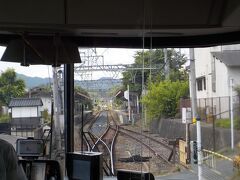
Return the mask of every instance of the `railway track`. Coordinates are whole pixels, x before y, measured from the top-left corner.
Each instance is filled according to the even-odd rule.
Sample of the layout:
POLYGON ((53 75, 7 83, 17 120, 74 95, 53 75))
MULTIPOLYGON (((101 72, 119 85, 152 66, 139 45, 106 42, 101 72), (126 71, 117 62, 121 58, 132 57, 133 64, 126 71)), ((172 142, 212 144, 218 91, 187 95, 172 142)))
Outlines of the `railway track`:
POLYGON ((151 152, 155 157, 159 159, 167 165, 172 165, 174 161, 171 159, 173 151, 173 147, 169 146, 166 140, 162 138, 157 139, 146 134, 142 132, 142 133, 120 126, 118 122, 113 118, 113 112, 109 111, 101 112, 96 117, 96 119, 88 123, 84 127, 84 131, 86 142, 88 145, 88 150, 93 151, 98 151, 103 152, 104 164, 106 164, 106 168, 111 172, 107 174, 107 170, 105 170, 106 174, 113 175, 115 171, 114 168, 115 161, 114 158, 114 147, 117 138, 119 134, 128 138, 128 140, 136 142, 140 144, 151 152), (88 134, 88 139, 87 137, 88 134))
POLYGON ((163 139, 162 141, 154 139, 154 138, 144 134, 131 130, 121 127, 119 127, 119 133, 129 137, 134 140, 141 144, 148 149, 157 157, 160 159, 164 160, 167 163, 172 164, 172 162, 170 160, 171 154, 173 150, 173 148, 166 144, 166 143, 163 139))
POLYGON ((91 152, 92 151, 98 151, 103 152, 104 162, 104 163, 106 167, 105 169, 108 169, 109 169, 110 173, 109 173, 105 170, 105 173, 109 175, 114 175, 114 155, 113 157, 114 152, 114 148, 115 140, 117 136, 118 132, 118 126, 114 119, 110 111, 100 112, 99 114, 96 118, 96 119, 84 126, 85 131, 84 132, 86 141, 91 152), (114 129, 110 128, 114 126, 114 129), (109 161, 110 159, 110 163, 108 163, 109 161))
MULTIPOLYGON (((118 134, 119 125, 118 127, 116 120, 114 120, 113 116, 111 111, 108 111, 107 119, 108 121, 108 126, 106 130, 99 139, 101 139, 102 143, 106 145, 104 146, 108 149, 110 160, 111 172, 113 176, 115 172, 114 167, 114 149, 115 141, 118 134), (112 128, 113 127, 115 128, 112 128)), ((96 144, 98 143, 97 141, 96 144)))
POLYGON ((83 118, 83 123, 81 118, 80 120, 78 117, 77 121, 74 122, 77 124, 74 124, 80 127, 77 129, 79 134, 76 136, 80 138, 79 145, 79 150, 84 151, 90 151, 92 144, 89 144, 90 141, 87 141, 88 138, 86 137, 88 136, 87 133, 89 129, 98 117, 99 117, 100 113, 101 112, 97 112, 99 113, 93 114, 90 116, 86 118, 83 118), (83 138, 83 142, 82 140, 83 138))

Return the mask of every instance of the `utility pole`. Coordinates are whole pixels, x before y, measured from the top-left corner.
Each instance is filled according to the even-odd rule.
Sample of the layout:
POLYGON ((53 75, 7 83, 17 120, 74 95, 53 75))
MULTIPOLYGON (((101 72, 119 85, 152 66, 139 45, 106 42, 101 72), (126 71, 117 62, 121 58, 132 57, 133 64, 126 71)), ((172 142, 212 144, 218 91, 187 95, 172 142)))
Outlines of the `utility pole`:
MULTIPOLYGON (((145 59, 144 54, 144 49, 142 52, 142 99, 144 95, 145 96, 146 94, 144 81, 146 80, 144 78, 145 74, 145 64, 144 57, 145 59)), ((146 117, 145 112, 146 114, 145 109, 145 107, 143 103, 142 101, 142 109, 141 109, 142 111, 141 115, 142 113, 142 122, 144 118, 144 124, 142 125, 146 126, 146 117)), ((143 43, 144 45, 144 41, 143 39, 143 43)))
POLYGON ((234 128, 233 113, 233 80, 234 79, 230 78, 230 112, 231 126, 231 148, 233 151, 234 147, 234 128))
POLYGON ((164 48, 164 55, 165 69, 165 75, 166 79, 169 79, 169 62, 167 58, 167 48, 164 48))
POLYGON ((190 61, 190 83, 191 81, 190 87, 191 97, 191 101, 192 117, 195 118, 196 118, 197 122, 196 121, 197 137, 197 142, 198 160, 198 180, 202 180, 202 159, 201 154, 202 156, 201 147, 201 128, 200 119, 201 118, 197 117, 197 102, 196 85, 196 81, 195 64, 194 49, 192 48, 189 49, 190 61))
POLYGON ((196 118, 197 114, 197 102, 196 85, 196 81, 195 64, 194 49, 192 48, 189 49, 190 61, 190 86, 191 98, 192 96, 191 101, 192 117, 195 118, 196 118))
POLYGON ((57 73, 57 68, 55 67, 52 68, 53 72, 53 91, 54 107, 54 130, 51 132, 54 134, 54 138, 56 149, 56 150, 60 150, 61 148, 61 141, 60 124, 60 115, 59 117, 61 110, 59 98, 58 84, 57 73))

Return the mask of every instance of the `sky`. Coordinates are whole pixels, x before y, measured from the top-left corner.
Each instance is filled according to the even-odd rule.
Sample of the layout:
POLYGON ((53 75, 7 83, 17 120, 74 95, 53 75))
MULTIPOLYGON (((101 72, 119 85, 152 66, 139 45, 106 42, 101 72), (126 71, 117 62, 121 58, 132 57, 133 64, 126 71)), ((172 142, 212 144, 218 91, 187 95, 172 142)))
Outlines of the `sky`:
MULTIPOLYGON (((6 62, 0 61, 0 73, 4 71, 9 68, 14 68, 17 73, 22 74, 33 77, 48 77, 48 68, 50 71, 51 73, 51 68, 47 66, 39 65, 30 66, 30 68, 28 67, 20 66, 20 63, 16 63, 6 62)), ((1 59, 3 52, 4 54, 5 47, 0 46, 0 57, 1 59)))
MULTIPOLYGON (((117 48, 113 49, 99 48, 97 50, 97 55, 102 55, 104 58, 104 64, 106 65, 119 64, 132 64, 134 61, 134 54, 135 54, 137 50, 129 49, 121 49, 117 48)), ((41 65, 32 65, 28 67, 20 66, 20 63, 16 63, 6 62, 0 61, 0 72, 4 71, 8 68, 14 68, 17 73, 22 74, 33 77, 41 77, 45 78, 50 76, 51 78, 52 76, 52 70, 51 66, 41 65)), ((108 77, 112 76, 112 74, 100 72, 94 72, 92 78, 93 79, 97 79, 101 77, 110 76, 108 77)), ((3 52, 4 54, 5 47, 0 46, 0 57, 1 59, 3 52)), ((98 60, 102 61, 102 58, 98 60)), ((102 64, 102 62, 100 63, 98 64, 102 64)))
MULTIPOLYGON (((110 48, 97 48, 97 55, 103 56, 103 58, 99 58, 98 61, 99 61, 97 64, 102 65, 108 65, 125 64, 133 64, 134 62, 134 56, 137 50, 133 49, 128 49, 110 48)), ((105 71, 103 72, 93 72, 93 78, 91 79, 99 79, 99 77, 113 77, 114 74, 112 72, 110 73, 105 71)), ((122 78, 121 73, 118 73, 117 79, 118 78, 122 78)), ((75 77, 77 76, 75 73, 75 77)), ((97 65, 95 64, 93 64, 93 65, 97 65)), ((114 78, 116 78, 115 76, 114 78)), ((83 61, 83 58, 82 59, 83 61)))
MULTIPOLYGON (((110 48, 97 48, 97 56, 102 55, 104 59, 100 58, 98 60, 99 62, 92 65, 101 64, 107 65, 120 64, 130 64, 134 63, 134 56, 137 51, 143 51, 140 49, 130 49, 110 48)), ((0 61, 0 73, 4 71, 8 68, 14 68, 17 73, 26 75, 32 77, 40 77, 45 78, 52 77, 52 68, 51 66, 41 65, 32 65, 28 67, 20 66, 20 63, 16 63, 6 62, 0 61)), ((81 80, 92 79, 98 79, 102 77, 113 77, 113 73, 101 72, 94 72, 92 73, 85 74, 79 75, 81 74, 75 74, 75 79, 81 80)), ((0 59, 2 55, 4 53, 5 47, 0 46, 0 59)), ((184 49, 181 51, 186 54, 188 50, 184 49)), ((118 73, 118 74, 117 78, 121 78, 121 73, 118 73)), ((79 51, 83 52, 82 51, 86 53, 87 55, 86 50, 85 51, 84 49, 79 51)), ((80 55, 84 55, 83 53, 80 53, 80 55)), ((84 58, 81 59, 84 61, 84 58)))

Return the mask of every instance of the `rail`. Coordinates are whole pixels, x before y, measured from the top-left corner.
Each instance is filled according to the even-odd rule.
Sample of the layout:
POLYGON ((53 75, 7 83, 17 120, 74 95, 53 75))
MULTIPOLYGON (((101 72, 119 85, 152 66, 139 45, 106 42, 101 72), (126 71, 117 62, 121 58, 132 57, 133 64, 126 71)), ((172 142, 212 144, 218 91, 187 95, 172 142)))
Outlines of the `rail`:
MULTIPOLYGON (((161 145, 161 147, 154 148, 152 147, 148 144, 144 142, 142 138, 138 138, 137 139, 136 134, 143 136, 142 134, 140 133, 135 132, 133 131, 135 135, 136 136, 131 135, 128 133, 127 133, 123 131, 126 130, 123 128, 119 129, 119 132, 131 138, 132 139, 133 139, 141 144, 151 151, 154 155, 160 159, 161 159, 169 164, 172 164, 172 162, 168 160, 169 158, 166 154, 166 150, 167 150, 169 155, 171 154, 172 148, 171 148, 166 145, 163 146, 162 144, 163 144, 162 142, 155 140, 154 139, 155 144, 157 142, 159 142, 157 143, 161 145), (162 147, 166 148, 165 149, 165 153, 163 153, 163 151, 162 147), (162 149, 159 149, 160 148, 162 149)), ((144 136, 144 137, 148 138, 148 136, 144 136)), ((127 132, 132 132, 128 130, 127 132)))
POLYGON ((93 143, 93 145, 90 149, 91 151, 99 147, 97 147, 99 143, 102 143, 106 148, 110 157, 111 167, 111 175, 114 175, 114 164, 113 155, 115 139, 116 139, 118 132, 118 126, 113 117, 108 110, 107 117, 107 127, 105 131, 99 136, 95 134, 94 133, 91 129, 91 128, 93 125, 97 120, 100 115, 93 121, 89 124, 88 128, 87 133, 94 137, 94 138, 91 139, 93 143), (106 138, 108 136, 112 138, 110 142, 111 142, 110 146, 108 146, 106 142, 104 140, 105 136, 106 138), (115 131, 111 133, 110 131, 112 130, 111 126, 115 126, 116 126, 116 130, 113 130, 115 131), (112 125, 111 121, 112 122, 114 122, 114 125, 112 125), (110 113, 110 117, 109 115, 110 113), (94 139, 95 137, 95 141, 94 139), (111 135, 108 135, 109 134, 111 135))

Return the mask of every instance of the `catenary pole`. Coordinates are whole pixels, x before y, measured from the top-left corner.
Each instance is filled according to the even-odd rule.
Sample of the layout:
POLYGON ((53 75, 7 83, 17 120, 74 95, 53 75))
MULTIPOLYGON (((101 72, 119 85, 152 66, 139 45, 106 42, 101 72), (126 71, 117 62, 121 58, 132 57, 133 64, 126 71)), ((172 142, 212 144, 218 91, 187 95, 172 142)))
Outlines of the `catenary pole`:
POLYGON ((196 81, 195 64, 194 49, 192 48, 189 49, 190 61, 190 86, 191 98, 192 96, 191 100, 191 104, 192 114, 193 118, 196 118, 197 114, 197 102, 196 85, 196 81))
POLYGON ((51 132, 54 134, 55 146, 56 150, 61 150, 61 139, 60 124, 60 107, 59 96, 58 85, 57 72, 57 68, 55 67, 53 67, 53 91, 54 107, 54 131, 51 132))
POLYGON ((191 98, 191 102, 192 116, 197 119, 196 125, 197 133, 197 142, 198 160, 198 180, 202 180, 202 165, 201 158, 202 160, 201 153, 202 155, 201 148, 201 128, 200 119, 201 118, 197 117, 197 102, 196 85, 196 81, 195 64, 194 49, 192 48, 189 49, 190 61, 190 84, 191 98))
POLYGON ((165 78, 168 79, 169 79, 169 75, 170 77, 169 72, 169 63, 167 55, 167 48, 164 48, 164 55, 165 69, 165 78))

